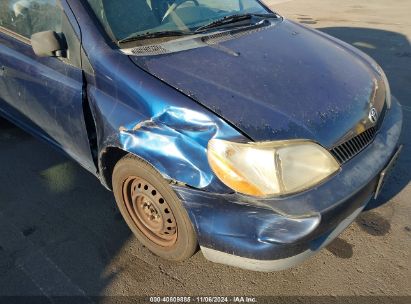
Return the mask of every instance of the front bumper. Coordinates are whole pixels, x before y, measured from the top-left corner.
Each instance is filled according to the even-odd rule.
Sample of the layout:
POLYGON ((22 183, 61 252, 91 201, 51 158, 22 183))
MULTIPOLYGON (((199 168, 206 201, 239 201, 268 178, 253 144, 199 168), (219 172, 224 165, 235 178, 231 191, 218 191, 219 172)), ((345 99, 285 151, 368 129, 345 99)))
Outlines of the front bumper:
POLYGON ((296 195, 280 198, 259 199, 236 194, 216 194, 175 185, 174 189, 183 202, 197 231, 199 243, 206 258, 212 261, 258 271, 272 271, 285 269, 300 263, 320 250, 341 233, 361 212, 373 195, 376 189, 380 173, 390 161, 398 145, 402 124, 402 112, 400 104, 393 97, 392 108, 388 110, 374 141, 364 150, 343 166, 339 173, 317 187, 296 195))

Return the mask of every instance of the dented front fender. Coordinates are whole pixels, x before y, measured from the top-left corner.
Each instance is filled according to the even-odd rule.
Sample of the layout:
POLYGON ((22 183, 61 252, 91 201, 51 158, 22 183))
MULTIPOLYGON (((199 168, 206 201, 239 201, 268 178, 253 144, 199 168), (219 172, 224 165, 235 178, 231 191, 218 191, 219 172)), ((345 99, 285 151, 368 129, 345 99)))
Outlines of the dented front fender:
MULTIPOLYGON (((188 97, 166 85, 146 93, 143 86, 135 87, 135 95, 129 94, 120 98, 119 94, 114 95, 99 87, 90 84, 88 91, 88 97, 98 129, 99 163, 100 173, 106 169, 101 157, 111 148, 117 148, 140 157, 149 163, 167 179, 182 184, 202 190, 223 193, 233 192, 219 181, 210 168, 207 158, 207 147, 209 139, 216 138, 244 141, 250 140, 212 112, 202 107, 188 97)), ((102 174, 102 181, 106 186, 110 184, 109 179, 102 174)), ((162 84, 157 80, 157 87, 162 84)))
POLYGON ((165 109, 148 120, 132 122, 124 126, 120 127, 119 134, 120 143, 122 148, 127 151, 137 155, 149 162, 168 179, 174 180, 188 185, 192 187, 203 189, 213 185, 213 188, 222 186, 211 170, 207 160, 207 144, 210 139, 236 135, 220 120, 200 112, 197 112, 189 109, 170 106, 165 109))

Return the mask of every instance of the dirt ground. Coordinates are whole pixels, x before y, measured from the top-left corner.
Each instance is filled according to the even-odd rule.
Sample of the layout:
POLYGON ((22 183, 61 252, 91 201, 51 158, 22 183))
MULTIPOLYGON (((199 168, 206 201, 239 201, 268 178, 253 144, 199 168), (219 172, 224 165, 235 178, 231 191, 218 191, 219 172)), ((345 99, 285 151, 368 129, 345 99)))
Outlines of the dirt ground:
MULTIPOLYGON (((97 180, 72 161, 3 120, 0 121, 0 296, 27 295, 75 295, 86 302, 93 302, 92 296, 178 295, 321 296, 411 296, 411 203, 411 148, 410 144, 411 118, 411 0, 388 1, 322 0, 267 1, 268 4, 285 17, 308 25, 335 36, 356 46, 376 59, 386 71, 391 83, 393 93, 404 106, 404 129, 402 140, 406 145, 398 164, 386 186, 382 196, 373 206, 384 205, 364 213, 340 236, 316 256, 296 268, 274 273, 257 273, 211 263, 205 260, 200 251, 186 262, 172 263, 157 258, 135 240, 115 209, 112 195, 101 186, 97 180)), ((376 297, 383 302, 393 298, 376 297)))

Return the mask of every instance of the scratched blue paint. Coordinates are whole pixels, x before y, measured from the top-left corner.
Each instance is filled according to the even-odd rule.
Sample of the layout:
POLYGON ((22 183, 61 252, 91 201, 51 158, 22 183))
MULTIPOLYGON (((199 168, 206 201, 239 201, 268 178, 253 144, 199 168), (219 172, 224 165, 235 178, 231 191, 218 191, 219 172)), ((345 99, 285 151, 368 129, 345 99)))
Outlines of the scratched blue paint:
MULTIPOLYGON (((369 113, 369 98, 373 90, 374 80, 379 82, 379 91, 385 91, 381 76, 363 55, 342 43, 337 43, 330 38, 285 19, 277 25, 258 32, 220 43, 225 49, 207 45, 185 52, 175 52, 159 56, 131 56, 132 60, 142 68, 189 95, 200 103, 225 117, 229 121, 256 141, 279 139, 304 138, 319 142, 324 146, 330 148, 351 128, 369 113), (228 54, 224 49, 232 50, 240 55, 236 56, 228 54)), ((383 105, 383 100, 379 100, 375 105, 380 112, 383 105)))
POLYGON ((182 199, 189 211, 190 216, 198 231, 201 246, 233 253, 240 256, 256 259, 266 260, 279 259, 298 254, 310 248, 319 247, 333 228, 340 222, 368 202, 375 188, 378 174, 386 165, 392 154, 401 133, 402 123, 402 110, 398 102, 394 100, 392 108, 385 118, 379 133, 371 145, 367 147, 366 152, 357 156, 355 161, 345 164, 340 173, 326 183, 306 192, 281 199, 277 198, 258 199, 236 194, 215 194, 177 186, 172 187, 182 199), (319 216, 321 223, 316 223, 319 216))
POLYGON ((52 58, 36 58, 29 45, 0 30, 0 113, 30 132, 41 137, 69 155, 98 177, 106 187, 110 187, 110 177, 103 174, 108 167, 103 158, 114 148, 139 156, 154 167, 168 180, 188 211, 201 246, 244 257, 263 260, 280 259, 296 255, 310 248, 319 248, 333 229, 353 212, 366 204, 375 188, 376 179, 392 155, 399 140, 402 120, 401 107, 396 100, 387 112, 374 142, 342 168, 340 172, 321 185, 299 194, 287 197, 258 199, 235 193, 220 182, 209 167, 207 159, 207 143, 213 138, 243 142, 301 138, 313 140, 330 149, 367 117, 374 84, 379 87, 374 105, 380 112, 383 108, 385 91, 382 76, 373 60, 351 47, 333 38, 287 20, 277 20, 275 26, 220 43, 219 47, 205 44, 189 50, 154 56, 127 56, 114 46, 82 1, 62 0, 62 5, 77 37, 82 43, 82 67, 68 66, 52 58), (95 128, 97 148, 93 155, 84 110, 85 105, 89 106, 95 128))

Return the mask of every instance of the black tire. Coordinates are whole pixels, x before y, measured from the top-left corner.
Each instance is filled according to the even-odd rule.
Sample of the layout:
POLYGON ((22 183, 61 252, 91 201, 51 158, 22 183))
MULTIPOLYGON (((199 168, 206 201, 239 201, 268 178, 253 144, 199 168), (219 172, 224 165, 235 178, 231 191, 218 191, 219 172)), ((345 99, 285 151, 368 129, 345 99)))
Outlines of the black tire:
POLYGON ((181 261, 190 257, 196 252, 198 245, 195 231, 186 210, 177 196, 168 183, 159 172, 155 170, 152 166, 143 160, 133 155, 129 154, 120 159, 113 170, 112 180, 113 190, 117 205, 124 219, 139 241, 151 251, 155 254, 165 259, 175 261, 181 261))

